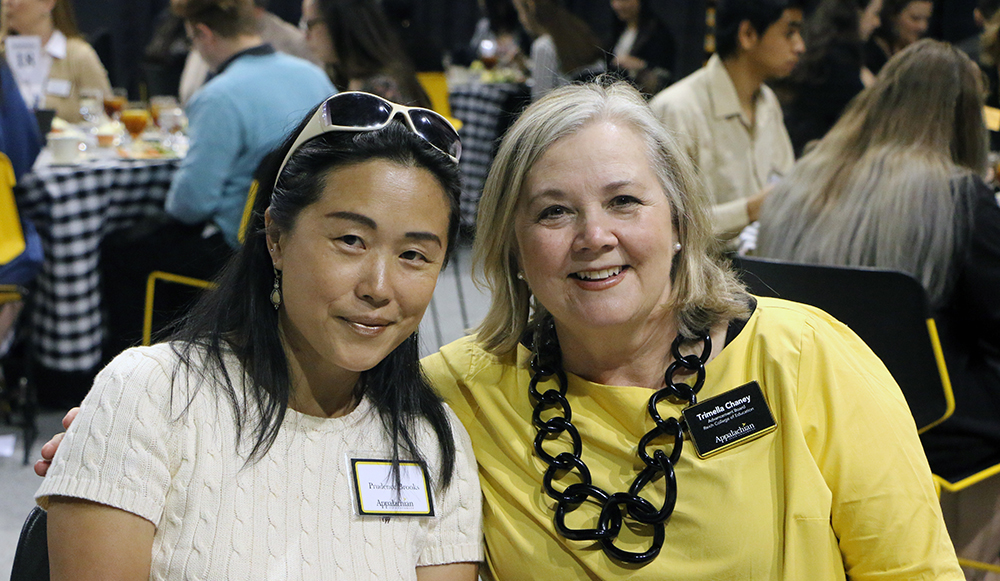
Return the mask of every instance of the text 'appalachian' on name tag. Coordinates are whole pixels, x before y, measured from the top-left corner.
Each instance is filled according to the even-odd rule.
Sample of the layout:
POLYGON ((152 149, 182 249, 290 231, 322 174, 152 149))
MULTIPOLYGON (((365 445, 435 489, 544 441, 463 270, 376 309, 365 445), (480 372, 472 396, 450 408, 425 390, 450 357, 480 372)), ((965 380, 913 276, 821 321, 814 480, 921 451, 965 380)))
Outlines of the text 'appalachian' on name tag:
POLYGON ((350 463, 355 492, 355 499, 359 514, 364 515, 391 516, 434 516, 432 496, 425 468, 422 464, 410 461, 399 461, 400 484, 398 488, 392 477, 390 460, 351 458, 350 463))
POLYGON ((682 412, 698 456, 702 458, 706 458, 774 431, 777 426, 767 402, 759 385, 755 380, 751 382, 687 408, 682 412))

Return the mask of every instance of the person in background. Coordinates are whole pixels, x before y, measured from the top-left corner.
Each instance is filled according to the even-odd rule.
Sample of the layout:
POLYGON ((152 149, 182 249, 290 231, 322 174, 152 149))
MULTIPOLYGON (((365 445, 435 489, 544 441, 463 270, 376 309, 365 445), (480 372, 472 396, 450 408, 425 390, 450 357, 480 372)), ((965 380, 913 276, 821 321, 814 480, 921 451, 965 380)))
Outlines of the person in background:
POLYGON ((247 239, 211 292, 203 297, 170 342, 125 351, 98 376, 35 498, 46 507, 52 579, 389 579, 474 581, 482 555, 481 498, 469 436, 419 371, 417 328, 456 240, 459 221, 458 135, 442 117, 426 110, 406 110, 368 94, 346 93, 334 96, 308 115, 261 167, 259 190, 247 239), (426 497, 424 510, 382 509, 413 504, 426 497), (378 486, 405 492, 373 495, 378 486))
POLYGON ((42 147, 42 139, 37 121, 32 112, 25 105, 13 75, 7 64, 5 59, 0 58, 0 151, 10 159, 17 181, 30 171, 42 147))
POLYGON ((804 50, 804 44, 800 34, 803 12, 796 0, 720 0, 716 12, 717 30, 716 35, 717 51, 703 68, 662 91, 652 99, 651 106, 666 127, 675 134, 683 151, 689 156, 705 180, 713 207, 713 231, 732 248, 739 232, 756 219, 770 185, 789 171, 794 163, 794 153, 777 97, 765 82, 786 77, 792 72, 804 50))
POLYGON ((444 50, 442 42, 433 36, 426 33, 417 26, 414 20, 416 5, 415 0, 382 0, 382 8, 390 24, 396 32, 406 54, 410 56, 415 72, 444 72, 444 50))
POLYGON ((19 35, 40 37, 42 45, 42 60, 40 65, 48 71, 40 85, 29 85, 19 80, 19 84, 26 103, 32 109, 54 109, 57 117, 73 124, 82 120, 79 103, 81 91, 89 89, 110 93, 111 87, 107 72, 93 49, 80 35, 70 0, 3 0, 9 29, 19 35))
POLYGON ((864 45, 864 64, 873 74, 877 74, 889 59, 898 52, 923 37, 927 31, 933 11, 933 2, 929 0, 884 0, 880 18, 880 25, 864 45))
MULTIPOLYGON (((140 341, 146 280, 151 271, 159 270, 202 279, 212 279, 234 249, 239 247, 238 232, 254 171, 261 161, 302 114, 336 91, 320 68, 302 59, 278 52, 260 38, 252 0, 173 0, 172 7, 184 19, 193 47, 217 74, 196 93, 186 107, 189 124, 190 149, 173 178, 165 203, 166 214, 146 220, 133 228, 108 234, 101 246, 102 295, 106 301, 108 328, 105 360, 140 341)), ((172 291, 160 290, 156 300, 169 319, 192 298, 190 289, 172 284, 172 291)))
MULTIPOLYGON (((269 44, 277 51, 319 64, 305 40, 304 34, 297 27, 266 10, 270 0, 254 0, 255 14, 258 24, 258 34, 263 42, 269 44)), ((186 104, 197 89, 201 87, 214 73, 196 50, 190 50, 188 54, 180 80, 179 97, 182 104, 186 104)))
MULTIPOLYGON (((924 433, 922 439, 932 470, 942 474, 966 474, 1000 462, 1000 298, 1000 209, 992 189, 983 183, 987 152, 982 116, 981 86, 978 68, 958 48, 933 40, 922 40, 892 57, 874 84, 859 95, 836 125, 775 189, 762 209, 757 255, 807 263, 888 268, 913 274, 928 291, 954 392, 956 412, 941 424, 924 433)), ((995 476, 957 494, 943 493, 946 517, 959 556, 997 563, 1000 537, 1000 483, 995 476)))
POLYGON ((676 66, 676 43, 669 27, 652 8, 654 0, 611 0, 611 6, 617 17, 614 28, 614 38, 608 53, 608 71, 617 71, 633 82, 644 94, 655 95, 673 80, 672 76, 676 66))
POLYGON ((525 30, 534 38, 530 48, 531 70, 530 80, 532 100, 536 100, 554 88, 579 80, 586 80, 603 71, 605 67, 603 52, 597 37, 585 22, 555 0, 513 0, 520 21, 525 30))
POLYGON ((417 79, 412 61, 404 51, 395 31, 391 26, 378 0, 302 0, 302 23, 308 43, 314 55, 322 64, 338 90, 364 91, 376 94, 392 101, 430 109, 430 100, 417 79))
POLYGON ((788 78, 777 82, 775 88, 783 107, 785 124, 792 142, 796 157, 800 157, 808 143, 822 137, 835 123, 850 100, 866 86, 874 82, 874 76, 863 64, 863 45, 878 26, 882 0, 824 0, 805 22, 803 33, 806 49, 798 65, 788 78))
MULTIPOLYGON (((979 64, 987 84, 987 90, 985 104, 990 107, 1000 109, 1000 10, 996 10, 987 21, 980 39, 981 47, 979 53, 979 64)), ((990 151, 1000 151, 1000 131, 989 131, 990 151)))
MULTIPOLYGON (((0 152, 9 160, 13 176, 5 173, 1 178, 6 182, 1 185, 11 197, 8 201, 13 201, 12 188, 32 167, 41 149, 42 144, 39 127, 35 117, 25 104, 19 89, 3 55, 3 47, 0 43, 0 152)), ((0 284, 27 285, 33 280, 42 266, 43 252, 41 241, 32 222, 23 216, 18 215, 25 246, 20 253, 0 265, 0 284)), ((0 355, 7 355, 14 345, 15 324, 24 304, 21 299, 0 304, 0 355)), ((4 357, 0 377, 10 378, 23 376, 24 356, 4 357)), ((3 38, 4 8, 0 4, 0 38, 3 38)))
POLYGON ((982 43, 982 36, 987 24, 992 18, 995 13, 1000 9, 1000 0, 977 0, 976 6, 973 10, 973 21, 978 32, 960 41, 954 43, 958 48, 970 56, 973 61, 979 63, 982 43))

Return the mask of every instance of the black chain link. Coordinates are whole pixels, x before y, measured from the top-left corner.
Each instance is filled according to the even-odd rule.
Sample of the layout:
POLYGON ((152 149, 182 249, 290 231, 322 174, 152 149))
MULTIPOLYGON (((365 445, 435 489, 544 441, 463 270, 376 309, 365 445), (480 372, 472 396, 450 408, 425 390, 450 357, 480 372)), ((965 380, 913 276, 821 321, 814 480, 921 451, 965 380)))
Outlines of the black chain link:
POLYGON ((599 541, 606 554, 622 562, 644 564, 655 558, 661 550, 665 536, 665 523, 673 512, 677 497, 677 486, 674 468, 682 453, 685 426, 676 417, 662 418, 657 409, 658 402, 666 398, 678 403, 694 404, 706 378, 705 365, 711 352, 711 340, 707 333, 702 336, 703 348, 701 355, 680 355, 680 349, 683 339, 679 334, 670 347, 674 359, 665 372, 665 388, 655 391, 648 401, 648 413, 656 425, 639 440, 637 454, 646 466, 635 478, 628 492, 608 493, 592 484, 591 472, 582 458, 582 439, 572 421, 572 411, 566 395, 568 385, 553 321, 548 316, 536 329, 532 343, 533 354, 530 364, 533 373, 528 392, 536 403, 532 416, 532 423, 538 430, 534 443, 536 454, 548 465, 543 478, 543 490, 557 502, 553 523, 560 534, 570 540, 599 541), (641 553, 623 550, 614 544, 626 517, 654 528, 650 548, 641 553), (566 525, 565 516, 590 499, 602 506, 595 529, 573 529, 566 525), (640 495, 645 486, 663 474, 666 490, 662 506, 658 508, 640 495), (564 432, 569 435, 573 450, 552 455, 543 448, 544 441, 560 438, 564 432), (650 455, 647 446, 662 435, 673 439, 670 454, 658 449, 650 455), (553 480, 567 476, 574 471, 580 482, 570 484, 560 491, 554 487, 553 480), (677 377, 696 372, 695 384, 678 383, 677 377), (539 391, 539 386, 554 378, 559 387, 539 391), (542 414, 555 409, 556 415, 542 420, 542 414))

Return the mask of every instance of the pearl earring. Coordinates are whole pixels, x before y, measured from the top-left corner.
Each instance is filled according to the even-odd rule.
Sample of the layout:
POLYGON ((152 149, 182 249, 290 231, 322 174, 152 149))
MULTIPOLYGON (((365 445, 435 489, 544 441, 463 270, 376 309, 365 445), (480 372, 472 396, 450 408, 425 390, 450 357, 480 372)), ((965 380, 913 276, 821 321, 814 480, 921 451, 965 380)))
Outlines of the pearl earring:
POLYGON ((676 242, 673 247, 673 249, 675 253, 680 252, 680 251, 682 248, 682 247, 681 243, 677 242, 676 242))

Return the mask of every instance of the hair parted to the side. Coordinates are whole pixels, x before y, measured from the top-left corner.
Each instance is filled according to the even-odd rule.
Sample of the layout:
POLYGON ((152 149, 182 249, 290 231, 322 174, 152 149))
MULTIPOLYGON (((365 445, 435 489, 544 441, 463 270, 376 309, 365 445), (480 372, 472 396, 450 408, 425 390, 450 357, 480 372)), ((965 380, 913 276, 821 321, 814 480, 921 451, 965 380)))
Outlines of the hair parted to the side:
POLYGON ((943 299, 949 288, 948 270, 963 232, 957 224, 965 221, 966 201, 961 198, 968 185, 961 183, 985 172, 987 144, 982 115, 982 90, 978 68, 963 52, 948 44, 924 38, 891 58, 878 75, 876 83, 858 95, 837 123, 816 147, 797 163, 790 174, 777 185, 763 206, 758 245, 759 255, 811 263, 892 268, 913 274, 926 288, 933 304, 943 299))
MULTIPOLYGON (((487 179, 479 205, 473 252, 473 276, 477 283, 490 289, 493 294, 489 310, 477 330, 478 340, 491 352, 500 356, 514 350, 522 334, 545 313, 544 305, 532 304, 529 288, 516 278, 519 262, 514 223, 527 175, 535 164, 552 144, 594 123, 605 121, 626 125, 634 130, 646 144, 646 155, 671 205, 677 237, 683 248, 674 258, 670 308, 676 313, 680 333, 691 339, 721 321, 745 315, 747 307, 743 299, 744 291, 721 256, 709 222, 707 197, 692 165, 654 115, 639 92, 629 84, 602 78, 595 83, 569 85, 555 90, 528 107, 503 138, 487 179)), ((670 260, 670 255, 665 251, 663 259, 670 260)))
MULTIPOLYGON (((239 440, 251 443, 248 461, 260 459, 274 442, 284 417, 293 387, 279 329, 279 314, 268 301, 274 278, 264 225, 264 211, 270 209, 272 237, 293 231, 301 211, 319 200, 330 171, 380 158, 403 166, 426 169, 438 180, 451 208, 445 262, 455 246, 459 224, 460 173, 456 164, 397 120, 376 131, 325 133, 297 148, 274 185, 279 165, 312 112, 288 138, 262 162, 255 177, 259 185, 245 241, 218 278, 216 290, 205 293, 170 337, 182 362, 181 369, 207 378, 207 383, 220 388, 233 407, 239 440), (223 362, 227 352, 235 355, 245 371, 245 377, 230 377, 223 362)), ((356 388, 356 397, 368 397, 380 416, 393 450, 394 474, 398 477, 398 462, 404 455, 424 460, 416 444, 416 422, 424 418, 436 434, 441 455, 440 484, 447 486, 454 470, 455 448, 450 425, 442 402, 423 375, 419 363, 418 337, 415 332, 375 367, 362 373, 356 388)))
POLYGON ((253 0, 171 0, 171 8, 174 13, 185 20, 194 24, 204 24, 216 34, 224 38, 232 38, 243 35, 252 35, 257 33, 259 27, 254 8, 253 0))
POLYGON ((716 10, 716 51, 720 58, 725 59, 736 56, 739 45, 739 30, 742 22, 747 21, 759 35, 764 35, 767 29, 781 18, 785 10, 802 7, 803 0, 719 0, 716 10))

